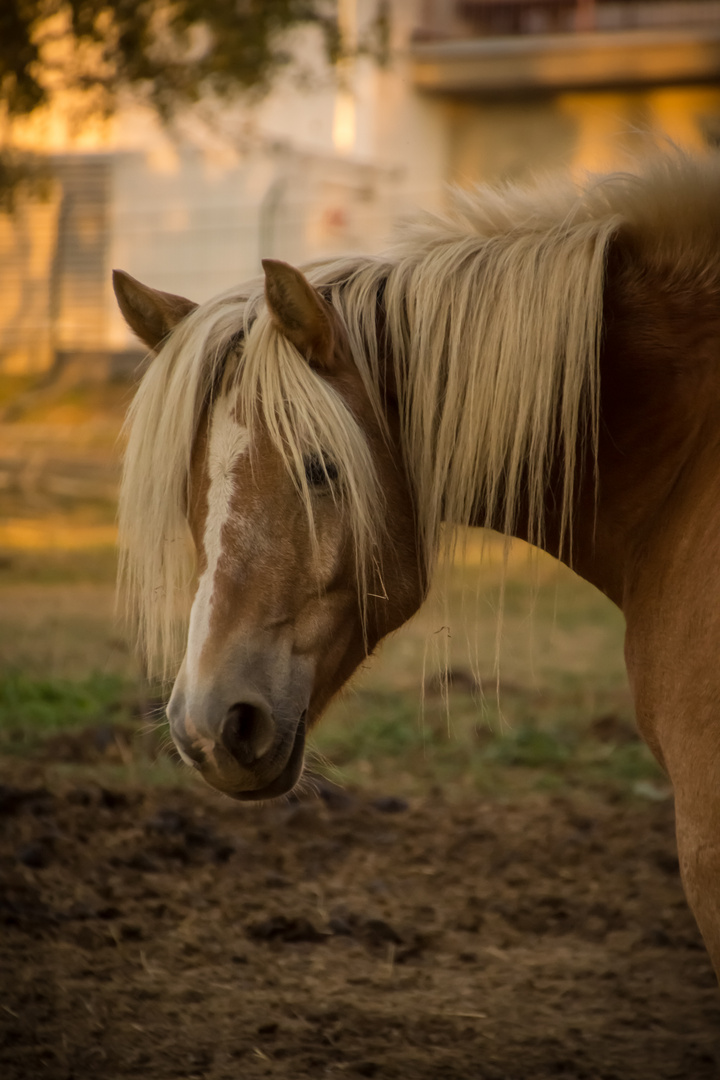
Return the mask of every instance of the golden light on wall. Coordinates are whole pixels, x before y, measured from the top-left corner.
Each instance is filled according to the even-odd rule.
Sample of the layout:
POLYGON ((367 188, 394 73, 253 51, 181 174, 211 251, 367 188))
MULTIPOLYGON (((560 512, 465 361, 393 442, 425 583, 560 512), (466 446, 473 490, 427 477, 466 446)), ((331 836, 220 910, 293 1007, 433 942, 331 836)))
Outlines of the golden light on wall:
POLYGON ((348 153, 354 149, 356 135, 356 105, 354 95, 350 89, 340 88, 336 95, 332 134, 334 148, 340 153, 348 153))
MULTIPOLYGON (((354 66, 353 61, 348 54, 337 66, 338 88, 335 101, 332 136, 334 148, 339 153, 347 154, 354 149, 356 140, 356 102, 353 88, 354 66)), ((338 22, 344 46, 350 52, 357 44, 357 13, 355 0, 338 0, 338 22)))
POLYGON ((720 89, 710 86, 679 86, 675 87, 656 87, 625 92, 587 93, 578 92, 559 95, 556 101, 558 113, 573 120, 576 132, 573 153, 568 163, 579 176, 587 172, 600 172, 629 167, 655 145, 665 147, 672 143, 686 150, 701 151, 707 146, 703 125, 715 117, 720 118, 720 89))

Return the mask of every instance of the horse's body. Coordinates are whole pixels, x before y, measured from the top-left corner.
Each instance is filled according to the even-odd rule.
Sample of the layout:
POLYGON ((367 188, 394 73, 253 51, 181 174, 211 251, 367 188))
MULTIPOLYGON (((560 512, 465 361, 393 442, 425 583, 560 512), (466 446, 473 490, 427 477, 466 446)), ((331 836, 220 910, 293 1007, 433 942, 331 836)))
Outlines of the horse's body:
POLYGON ((640 729, 674 784, 680 862, 686 890, 716 967, 720 971, 720 568, 720 161, 675 157, 653 164, 640 178, 612 177, 579 194, 566 188, 526 194, 511 190, 458 198, 454 218, 414 224, 389 257, 319 264, 303 275, 281 263, 266 263, 265 297, 257 285, 199 307, 118 275, 115 289, 129 324, 158 355, 145 378, 134 407, 121 508, 126 574, 147 653, 167 670, 174 658, 175 595, 189 583, 182 528, 187 517, 197 550, 198 577, 185 653, 169 706, 170 725, 182 754, 216 786, 240 798, 264 798, 290 790, 301 770, 305 731, 378 640, 416 611, 426 591, 442 522, 493 526, 538 544, 565 561, 622 607, 627 622, 626 655, 640 729))

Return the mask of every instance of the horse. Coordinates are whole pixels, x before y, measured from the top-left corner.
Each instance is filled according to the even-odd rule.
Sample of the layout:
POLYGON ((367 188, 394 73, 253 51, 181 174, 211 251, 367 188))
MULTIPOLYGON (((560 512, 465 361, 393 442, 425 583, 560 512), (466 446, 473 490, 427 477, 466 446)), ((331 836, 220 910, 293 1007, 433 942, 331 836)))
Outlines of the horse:
POLYGON ((620 606, 626 621, 626 659, 639 729, 674 787, 679 863, 686 893, 716 968, 720 974, 720 468, 720 158, 674 152, 645 161, 634 173, 455 192, 447 213, 417 215, 405 224, 386 254, 319 260, 301 270, 276 260, 263 261, 264 276, 201 304, 150 288, 119 271, 113 276, 118 303, 128 324, 154 355, 131 406, 120 500, 121 579, 149 671, 175 681, 166 712, 180 757, 216 788, 240 800, 266 800, 291 791, 302 772, 306 734, 359 665, 421 606, 441 549, 457 526, 486 526, 541 547, 566 563, 620 606))

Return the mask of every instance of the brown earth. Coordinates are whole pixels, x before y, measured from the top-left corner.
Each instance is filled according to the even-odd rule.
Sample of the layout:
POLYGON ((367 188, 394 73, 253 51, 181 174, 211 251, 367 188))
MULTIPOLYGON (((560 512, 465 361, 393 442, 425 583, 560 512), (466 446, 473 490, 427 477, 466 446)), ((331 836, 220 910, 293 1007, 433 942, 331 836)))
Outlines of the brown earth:
POLYGON ((671 804, 584 794, 455 803, 438 792, 416 802, 322 788, 319 795, 251 810, 199 788, 141 790, 50 778, 43 764, 5 760, 0 769, 0 868, 0 1074, 5 1080, 142 1077, 156 1080, 354 1077, 407 1080, 498 1080, 674 1078, 696 1080, 720 1076, 720 993, 679 884, 671 804))

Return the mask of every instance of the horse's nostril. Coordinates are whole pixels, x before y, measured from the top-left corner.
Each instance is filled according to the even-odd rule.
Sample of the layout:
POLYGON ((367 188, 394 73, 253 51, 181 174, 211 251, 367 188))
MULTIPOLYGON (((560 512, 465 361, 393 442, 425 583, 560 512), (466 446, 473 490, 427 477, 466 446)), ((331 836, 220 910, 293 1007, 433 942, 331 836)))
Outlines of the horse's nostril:
POLYGON ((266 724, 264 714, 260 708, 251 704, 239 702, 230 706, 223 727, 221 736, 223 744, 230 754, 243 766, 251 766, 264 751, 259 746, 262 741, 266 724))

